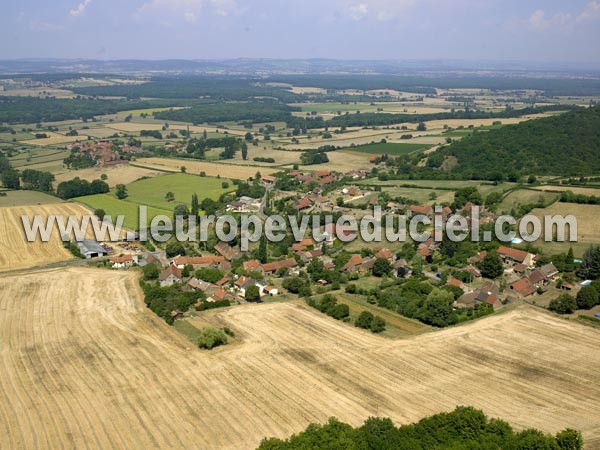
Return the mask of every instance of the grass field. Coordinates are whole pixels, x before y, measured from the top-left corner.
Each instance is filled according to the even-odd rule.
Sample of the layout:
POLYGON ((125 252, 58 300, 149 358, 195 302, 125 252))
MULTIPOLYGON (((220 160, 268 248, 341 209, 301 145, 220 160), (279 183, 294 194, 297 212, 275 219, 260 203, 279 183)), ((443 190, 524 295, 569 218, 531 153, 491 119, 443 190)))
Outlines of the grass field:
POLYGON ((21 219, 22 214, 28 216, 32 221, 35 214, 46 216, 51 214, 62 215, 66 218, 69 215, 81 216, 90 213, 83 206, 65 203, 43 205, 10 207, 0 207, 0 231, 3 235, 0 239, 0 271, 15 270, 33 266, 68 260, 73 258, 72 254, 64 248, 57 229, 55 228, 48 242, 43 242, 39 239, 35 242, 27 242, 21 219))
POLYGON ((325 422, 330 415, 357 426, 370 416, 389 416, 399 425, 460 405, 472 405, 519 428, 535 427, 551 433, 567 427, 581 429, 589 449, 600 446, 600 388, 596 382, 600 364, 598 331, 527 307, 447 330, 396 340, 386 339, 336 321, 324 315, 290 303, 251 304, 202 313, 204 321, 233 329, 238 343, 203 352, 145 309, 134 272, 70 268, 6 276, 0 279, 0 339, 4 344, 0 357, 0 448, 180 448, 253 449, 265 435, 283 437, 302 430, 311 422, 325 422))
POLYGON ((534 204, 541 201, 545 204, 547 204, 557 198, 558 195, 554 193, 525 189, 518 189, 511 192, 502 200, 497 209, 499 213, 510 213, 513 208, 516 208, 520 205, 534 204))
POLYGON ((375 155, 387 154, 389 155, 396 156, 424 150, 430 146, 426 144, 400 143, 378 143, 376 144, 370 144, 362 145, 345 149, 343 150, 361 153, 365 153, 375 155))
POLYGON ((149 178, 133 182, 127 185, 128 196, 124 201, 151 206, 160 209, 172 211, 173 207, 178 203, 190 204, 192 195, 196 193, 201 201, 205 198, 218 199, 221 194, 235 190, 235 186, 230 182, 210 177, 200 177, 195 175, 183 174, 168 174, 158 177, 149 178), (165 199, 166 192, 172 192, 174 195, 174 201, 170 202, 165 199), (223 188, 221 184, 225 182, 229 184, 229 188, 223 188))
POLYGON ((15 206, 42 205, 44 204, 59 203, 63 201, 51 195, 36 191, 19 190, 17 191, 0 191, 1 192, 7 194, 0 197, 0 207, 15 206))
POLYGON ((54 163, 62 166, 63 160, 69 156, 70 152, 65 150, 41 148, 39 149, 33 149, 27 152, 19 154, 9 158, 10 163, 13 168, 33 168, 30 166, 38 165, 42 163, 54 163))
MULTIPOLYGON (((135 230, 139 229, 139 204, 124 200, 119 200, 112 194, 95 194, 97 195, 83 196, 73 200, 85 204, 93 210, 98 209, 103 209, 107 216, 112 216, 114 222, 116 220, 116 215, 124 215, 123 226, 129 229, 135 230)), ((148 223, 157 215, 165 215, 172 218, 173 212, 173 208, 169 209, 161 209, 152 207, 148 207, 147 212, 148 223)))

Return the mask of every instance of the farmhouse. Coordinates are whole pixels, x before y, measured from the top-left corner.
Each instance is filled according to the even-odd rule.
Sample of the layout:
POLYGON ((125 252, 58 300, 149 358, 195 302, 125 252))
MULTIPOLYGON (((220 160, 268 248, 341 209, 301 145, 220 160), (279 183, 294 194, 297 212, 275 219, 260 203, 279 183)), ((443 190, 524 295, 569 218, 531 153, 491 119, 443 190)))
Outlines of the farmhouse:
POLYGON ((170 265, 159 274, 159 283, 161 287, 171 286, 177 283, 182 281, 182 273, 180 269, 176 266, 170 265))
POLYGON ((297 261, 293 258, 289 258, 282 260, 264 264, 262 266, 263 272, 266 274, 271 274, 276 272, 282 269, 291 269, 297 267, 298 265, 297 261))
POLYGON ((187 265, 191 265, 195 268, 206 267, 216 267, 220 265, 225 259, 223 256, 209 255, 207 256, 199 256, 195 257, 179 256, 175 257, 172 261, 172 264, 181 269, 183 269, 187 265))
POLYGON ((535 266, 535 255, 528 252, 503 246, 498 247, 498 253, 505 263, 512 265, 517 264, 522 264, 530 268, 535 266))
POLYGON ((133 264, 133 258, 131 254, 126 254, 128 255, 124 255, 110 258, 110 262, 112 263, 112 268, 117 269, 130 268, 133 264))
POLYGON ((528 277, 524 277, 510 284, 509 289, 518 295, 522 297, 527 297, 533 295, 537 290, 536 286, 532 284, 528 277))

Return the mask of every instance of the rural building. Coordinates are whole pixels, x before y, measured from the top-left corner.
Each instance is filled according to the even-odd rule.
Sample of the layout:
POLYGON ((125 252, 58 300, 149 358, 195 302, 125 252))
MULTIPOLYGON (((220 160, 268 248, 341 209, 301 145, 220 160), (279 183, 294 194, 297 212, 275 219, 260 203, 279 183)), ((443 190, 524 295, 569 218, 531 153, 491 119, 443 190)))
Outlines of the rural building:
POLYGON ((161 287, 171 286, 177 283, 182 281, 182 275, 181 271, 178 267, 170 265, 159 274, 159 283, 161 287))
POLYGON ((504 262, 510 265, 521 264, 525 265, 526 267, 531 268, 535 266, 535 255, 525 251, 503 246, 498 247, 498 253, 504 262))
POLYGON ((98 257, 102 257, 107 255, 108 251, 101 245, 97 241, 90 239, 84 239, 78 243, 79 250, 84 257, 88 259, 98 257))
POLYGON ((128 268, 132 266, 134 262, 131 254, 126 254, 128 255, 124 255, 110 258, 110 262, 112 263, 112 268, 117 269, 119 269, 128 268))

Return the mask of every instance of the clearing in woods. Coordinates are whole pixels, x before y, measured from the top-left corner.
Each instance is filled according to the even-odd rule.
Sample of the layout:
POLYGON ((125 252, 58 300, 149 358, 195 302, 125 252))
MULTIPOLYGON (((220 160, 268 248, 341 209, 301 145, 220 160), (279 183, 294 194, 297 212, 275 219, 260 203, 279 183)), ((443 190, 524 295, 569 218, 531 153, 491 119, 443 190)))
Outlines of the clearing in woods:
POLYGON ((0 448, 177 448, 254 449, 264 436, 284 437, 304 429, 309 422, 325 422, 331 415, 357 426, 370 416, 389 416, 399 425, 460 405, 473 405, 518 427, 535 427, 552 433, 569 426, 581 430, 590 449, 600 446, 600 387, 596 381, 600 365, 600 336, 596 329, 564 320, 528 306, 458 327, 399 340, 386 339, 329 318, 306 307, 287 303, 250 304, 202 313, 202 318, 216 325, 230 327, 235 333, 237 343, 210 351, 196 350, 185 338, 147 311, 142 300, 136 273, 74 267, 7 276, 0 279, 0 420, 0 448))
POLYGON ((15 270, 33 266, 52 263, 72 259, 73 255, 68 250, 64 248, 58 231, 55 226, 49 243, 38 240, 30 243, 26 239, 21 220, 21 215, 28 215, 32 221, 35 214, 46 216, 53 214, 65 216, 65 222, 68 215, 75 215, 79 217, 90 213, 87 209, 80 205, 69 203, 8 207, 0 207, 0 271, 15 270))

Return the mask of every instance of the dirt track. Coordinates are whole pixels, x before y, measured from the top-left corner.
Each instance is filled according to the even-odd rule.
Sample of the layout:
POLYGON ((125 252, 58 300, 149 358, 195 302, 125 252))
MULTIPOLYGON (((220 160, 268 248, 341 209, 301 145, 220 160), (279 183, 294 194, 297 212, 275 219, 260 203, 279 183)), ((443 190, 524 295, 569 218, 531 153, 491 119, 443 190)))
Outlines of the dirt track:
POLYGON ((240 306, 209 313, 208 320, 229 325, 243 342, 208 352, 199 351, 145 309, 140 299, 135 273, 82 268, 70 268, 0 277, 0 448, 203 448, 254 448, 263 436, 285 436, 303 429, 310 421, 324 421, 330 415, 357 425, 370 415, 390 416, 400 424, 464 403, 484 409, 488 414, 505 418, 517 426, 535 426, 551 432, 569 426, 582 429, 589 444, 600 445, 600 389, 598 385, 600 332, 561 320, 532 309, 522 309, 465 326, 400 341, 385 340, 292 304, 269 304, 240 306))

